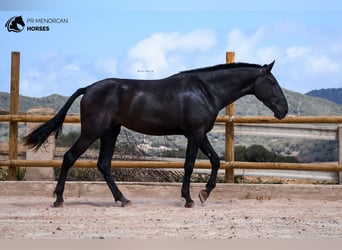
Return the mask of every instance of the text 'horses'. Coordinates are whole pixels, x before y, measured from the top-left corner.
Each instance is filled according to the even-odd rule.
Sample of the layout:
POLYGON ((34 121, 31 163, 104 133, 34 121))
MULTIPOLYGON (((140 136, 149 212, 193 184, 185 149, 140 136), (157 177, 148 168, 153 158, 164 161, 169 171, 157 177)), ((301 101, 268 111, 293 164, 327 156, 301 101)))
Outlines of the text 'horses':
POLYGON ((282 91, 271 71, 273 63, 264 66, 243 63, 227 64, 181 72, 164 79, 154 80, 121 79, 113 78, 102 80, 83 88, 78 89, 68 100, 58 113, 50 120, 33 131, 24 138, 24 144, 38 151, 51 134, 59 135, 68 110, 78 96, 83 95, 80 108, 81 120, 81 132, 80 136, 73 146, 65 153, 55 193, 57 197, 54 205, 59 206, 63 204, 63 194, 67 173, 74 163, 87 148, 100 137, 101 146, 97 165, 109 187, 116 201, 120 201, 123 207, 130 202, 121 192, 115 183, 111 173, 111 160, 113 155, 117 137, 122 126, 135 131, 151 135, 169 135, 173 134, 184 135, 187 139, 187 146, 181 195, 185 198, 185 207, 192 207, 194 203, 190 195, 190 178, 192 174, 197 153, 199 148, 209 159, 212 166, 211 174, 205 189, 201 191, 199 197, 203 204, 216 185, 217 173, 220 165, 219 158, 208 140, 207 133, 213 128, 215 120, 220 110, 244 95, 253 94, 269 108, 274 112, 275 117, 281 119, 285 117, 288 111, 288 104, 282 91))

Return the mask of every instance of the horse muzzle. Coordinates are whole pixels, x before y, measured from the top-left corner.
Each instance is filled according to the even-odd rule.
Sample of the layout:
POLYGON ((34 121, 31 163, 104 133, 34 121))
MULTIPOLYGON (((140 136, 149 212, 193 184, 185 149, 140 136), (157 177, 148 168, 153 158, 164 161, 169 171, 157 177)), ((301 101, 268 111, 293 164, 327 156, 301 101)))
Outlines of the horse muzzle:
POLYGON ((288 112, 288 108, 285 109, 281 111, 274 112, 274 116, 278 119, 280 120, 286 117, 286 116, 288 112))

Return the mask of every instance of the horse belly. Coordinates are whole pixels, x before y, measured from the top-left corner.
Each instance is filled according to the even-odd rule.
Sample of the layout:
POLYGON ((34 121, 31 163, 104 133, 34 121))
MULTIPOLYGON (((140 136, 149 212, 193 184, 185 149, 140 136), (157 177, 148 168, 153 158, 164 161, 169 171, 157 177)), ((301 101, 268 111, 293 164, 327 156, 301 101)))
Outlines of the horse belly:
POLYGON ((183 132, 179 124, 175 123, 175 121, 174 120, 166 119, 161 118, 163 117, 157 116, 150 117, 144 116, 134 116, 128 121, 126 121, 122 123, 123 126, 127 128, 144 134, 153 135, 164 135, 183 134, 183 132))

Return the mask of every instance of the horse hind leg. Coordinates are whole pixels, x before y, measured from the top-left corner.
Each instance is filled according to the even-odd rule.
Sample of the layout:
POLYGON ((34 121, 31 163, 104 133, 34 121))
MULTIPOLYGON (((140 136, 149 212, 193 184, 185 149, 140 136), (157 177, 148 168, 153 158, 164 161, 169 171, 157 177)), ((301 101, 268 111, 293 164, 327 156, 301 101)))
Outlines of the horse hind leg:
POLYGON ((90 145, 96 138, 92 139, 86 137, 81 135, 80 137, 75 143, 64 155, 62 166, 61 165, 61 170, 56 187, 54 193, 56 196, 56 200, 53 205, 55 206, 53 207, 59 207, 63 206, 64 202, 63 196, 67 174, 69 170, 77 159, 83 154, 90 145))
POLYGON ((117 186, 112 176, 111 169, 111 161, 115 148, 117 137, 120 131, 120 126, 116 126, 114 130, 111 130, 103 135, 100 139, 101 143, 100 152, 98 162, 98 167, 106 182, 113 195, 115 202, 120 201, 122 207, 130 204, 131 203, 121 192, 117 186))

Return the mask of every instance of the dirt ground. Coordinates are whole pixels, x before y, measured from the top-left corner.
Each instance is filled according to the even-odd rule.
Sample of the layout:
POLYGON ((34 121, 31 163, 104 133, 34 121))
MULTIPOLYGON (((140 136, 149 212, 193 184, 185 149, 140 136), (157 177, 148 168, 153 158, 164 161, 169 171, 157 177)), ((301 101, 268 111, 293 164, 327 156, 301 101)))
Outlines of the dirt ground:
POLYGON ((324 200, 286 199, 234 198, 210 199, 202 206, 197 198, 194 209, 183 208, 184 202, 181 198, 156 198, 133 196, 128 197, 133 201, 131 206, 122 208, 119 204, 114 204, 112 197, 67 197, 63 208, 55 208, 51 207, 54 198, 43 196, 0 196, 0 239, 260 239, 342 239, 342 201, 324 200))

